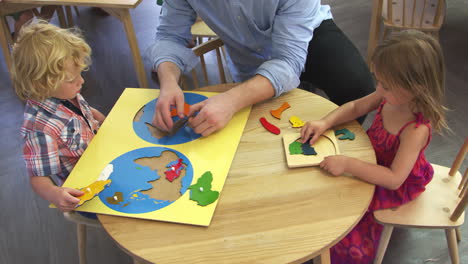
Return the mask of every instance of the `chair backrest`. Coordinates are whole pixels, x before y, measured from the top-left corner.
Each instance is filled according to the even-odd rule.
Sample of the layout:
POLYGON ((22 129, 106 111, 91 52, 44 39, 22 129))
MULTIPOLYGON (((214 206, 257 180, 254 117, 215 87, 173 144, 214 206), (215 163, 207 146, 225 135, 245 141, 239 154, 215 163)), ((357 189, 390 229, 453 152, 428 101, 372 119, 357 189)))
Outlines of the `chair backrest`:
MULTIPOLYGON (((468 166, 464 173, 458 188, 459 192, 460 191, 459 195, 460 199, 451 216, 450 215, 450 220, 457 221, 458 219, 464 211, 468 201, 468 166)), ((458 153, 451 167, 449 174, 450 176, 454 176, 460 167, 468 151, 468 137, 467 137, 462 147, 458 153)))
MULTIPOLYGON (((191 49, 197 57, 199 57, 213 50, 217 51, 216 52, 216 57, 219 75, 219 79, 221 83, 226 83, 226 77, 225 73, 220 49, 224 44, 220 38, 216 37, 210 40, 199 45, 191 49)), ((194 84, 194 90, 200 87, 195 67, 191 72, 192 77, 194 84)), ((186 82, 185 78, 181 78, 182 86, 185 90, 188 86, 186 82)))
POLYGON ((435 33, 436 36, 443 22, 445 15, 445 0, 383 0, 382 15, 384 26, 394 29, 416 29, 430 33, 435 33))

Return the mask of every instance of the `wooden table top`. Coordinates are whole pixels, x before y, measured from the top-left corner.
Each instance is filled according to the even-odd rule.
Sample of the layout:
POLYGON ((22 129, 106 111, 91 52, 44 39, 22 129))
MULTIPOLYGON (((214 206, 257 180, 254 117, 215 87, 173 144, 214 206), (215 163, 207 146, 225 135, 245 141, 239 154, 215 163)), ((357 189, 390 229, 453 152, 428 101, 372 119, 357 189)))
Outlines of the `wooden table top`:
MULTIPOLYGON (((210 226, 204 227, 113 216, 99 215, 99 219, 107 232, 124 250, 136 259, 160 264, 175 263, 301 263, 316 256, 333 245, 348 233, 357 223, 365 212, 372 198, 374 186, 349 176, 333 177, 317 167, 288 169, 282 141, 282 134, 299 130, 292 128, 288 121, 290 116, 297 115, 306 121, 320 118, 336 107, 333 103, 317 95, 298 89, 294 90, 278 98, 272 99, 254 106, 247 122, 210 226), (281 129, 281 135, 271 134, 262 127, 259 121, 259 117, 265 117, 281 129), (268 111, 278 108, 285 100, 292 106, 282 114, 282 120, 274 120, 268 111)), ((357 122, 354 121, 335 128, 347 128, 356 134, 355 140, 337 140, 342 154, 375 163, 375 155, 371 144, 365 132, 357 122)), ((234 84, 227 84, 202 88, 203 91, 224 91, 234 84)))
POLYGON ((84 6, 99 7, 122 8, 135 8, 143 0, 63 0, 5 0, 2 2, 0 2, 0 7, 3 5, 7 6, 12 4, 14 5, 18 4, 19 5, 35 5, 39 6, 48 5, 67 5, 84 6))

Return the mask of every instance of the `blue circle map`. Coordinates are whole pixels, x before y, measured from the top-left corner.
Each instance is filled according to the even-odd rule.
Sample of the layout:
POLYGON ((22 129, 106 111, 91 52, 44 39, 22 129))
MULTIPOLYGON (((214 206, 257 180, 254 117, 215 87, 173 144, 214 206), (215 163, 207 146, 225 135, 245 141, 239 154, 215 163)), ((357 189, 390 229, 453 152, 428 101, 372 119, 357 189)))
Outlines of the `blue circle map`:
MULTIPOLYGON (((177 133, 172 136, 164 136, 160 138, 154 137, 148 127, 148 124, 152 123, 154 112, 157 101, 157 98, 147 103, 143 108, 143 113, 141 117, 137 120, 133 122, 133 127, 136 134, 141 138, 146 141, 154 144, 165 145, 172 145, 185 143, 199 138, 202 136, 200 134, 196 134, 189 126, 185 126, 178 130, 177 133)), ((184 93, 185 102, 190 105, 203 101, 207 99, 207 97, 199 94, 191 93, 184 93)), ((180 118, 176 116, 177 117, 173 117, 173 121, 176 121, 180 118)))
POLYGON ((112 167, 112 172, 109 177, 112 183, 99 194, 100 200, 108 207, 119 212, 135 214, 151 212, 165 207, 171 204, 186 192, 193 179, 193 168, 190 161, 181 153, 175 150, 163 147, 147 147, 134 150, 126 153, 118 157, 111 162, 112 167), (179 176, 171 181, 167 179, 166 172, 172 171, 177 171, 179 176), (157 197, 168 189, 173 189, 172 198, 157 197), (158 158, 167 161, 163 163, 158 162, 158 158), (159 166, 157 171, 154 166, 159 166), (144 191, 152 191, 149 193, 144 191))

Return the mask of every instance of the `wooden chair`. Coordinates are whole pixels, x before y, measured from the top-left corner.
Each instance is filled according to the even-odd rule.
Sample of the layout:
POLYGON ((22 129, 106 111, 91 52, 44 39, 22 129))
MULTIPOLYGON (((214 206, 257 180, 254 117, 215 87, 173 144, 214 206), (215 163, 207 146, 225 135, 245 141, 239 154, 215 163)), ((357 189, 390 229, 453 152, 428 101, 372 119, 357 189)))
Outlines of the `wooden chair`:
POLYGON ((71 212, 65 212, 64 217, 68 220, 77 224, 77 238, 79 258, 79 264, 87 264, 86 252, 86 248, 87 226, 98 227, 102 227, 99 221, 88 218, 77 213, 73 211, 71 212))
MULTIPOLYGON (((204 37, 210 40, 217 37, 216 33, 212 31, 204 21, 199 17, 197 17, 197 19, 191 28, 191 32, 193 37, 194 43, 197 45, 202 45, 204 41, 204 37)), ((204 55, 202 54, 200 57, 201 66, 203 75, 204 77, 205 83, 207 86, 209 82, 204 55)), ((219 51, 220 48, 223 53, 225 59, 226 58, 225 53, 223 46, 221 46, 221 47, 216 49, 216 55, 219 62, 220 58, 221 51, 220 53, 219 51)), ((222 82, 225 83, 226 81, 222 82)))
MULTIPOLYGON (((217 64, 219 73, 220 83, 226 83, 226 77, 223 64, 220 53, 220 49, 224 44, 220 38, 216 37, 210 40, 199 45, 193 48, 192 49, 196 56, 200 57, 209 52, 215 49, 217 56, 217 64)), ((194 90, 200 87, 195 67, 191 72, 192 77, 194 85, 194 90)), ((189 89, 185 78, 182 75, 181 80, 181 85, 183 89, 189 89)), ((206 71, 206 64, 205 69, 206 71)))
POLYGON ((398 31, 408 29, 416 29, 432 35, 438 39, 440 29, 445 18, 446 4, 446 0, 374 0, 372 13, 371 27, 368 45, 368 60, 371 56, 373 51, 377 45, 380 34, 380 24, 382 21, 383 27, 383 38, 386 38, 391 31, 398 31))
POLYGON ((460 263, 459 259, 457 241, 461 241, 461 236, 458 229, 464 222, 464 212, 468 199, 468 167, 462 178, 458 170, 468 150, 468 136, 450 168, 434 164, 432 164, 434 169, 434 176, 431 182, 426 186, 426 190, 418 197, 414 200, 397 208, 374 211, 374 215, 375 219, 384 226, 379 246, 374 264, 378 264, 382 262, 390 238, 394 227, 405 227, 439 229, 445 230, 451 262, 454 264, 460 263))

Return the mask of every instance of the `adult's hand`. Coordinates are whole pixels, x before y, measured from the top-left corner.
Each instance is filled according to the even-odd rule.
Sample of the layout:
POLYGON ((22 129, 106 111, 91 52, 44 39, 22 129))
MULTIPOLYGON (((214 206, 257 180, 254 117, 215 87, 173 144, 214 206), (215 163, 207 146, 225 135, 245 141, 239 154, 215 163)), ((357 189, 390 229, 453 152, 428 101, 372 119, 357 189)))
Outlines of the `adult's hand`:
POLYGON ((164 87, 165 88, 160 89, 160 92, 155 109, 155 113, 153 117, 152 124, 160 129, 164 131, 169 131, 172 129, 173 123, 170 111, 171 110, 171 106, 176 107, 179 117, 182 118, 184 117, 184 96, 182 91, 178 84, 174 83, 164 87))
POLYGON ((199 103, 192 105, 190 108, 189 116, 192 116, 195 112, 199 112, 195 117, 191 117, 188 122, 190 126, 191 126, 195 133, 200 134, 205 137, 225 127, 232 118, 236 111, 232 103, 232 97, 231 99, 227 93, 221 93, 205 100, 199 103))

